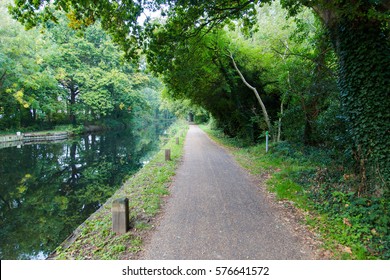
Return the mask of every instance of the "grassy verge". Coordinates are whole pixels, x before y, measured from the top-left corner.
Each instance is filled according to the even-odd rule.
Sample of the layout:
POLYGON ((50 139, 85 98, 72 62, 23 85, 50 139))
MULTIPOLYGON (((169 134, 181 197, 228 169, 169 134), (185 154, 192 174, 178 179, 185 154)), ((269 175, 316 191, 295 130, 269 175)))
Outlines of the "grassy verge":
POLYGON ((306 224, 322 237, 325 249, 331 253, 330 257, 336 259, 390 259, 390 224, 389 199, 385 197, 358 197, 355 192, 359 180, 339 161, 341 157, 332 152, 318 149, 310 149, 303 147, 295 147, 287 143, 280 143, 276 145, 271 145, 269 153, 265 153, 265 145, 245 146, 240 140, 226 137, 219 131, 210 129, 205 126, 201 126, 211 138, 230 149, 237 161, 253 175, 257 175, 266 173, 270 174, 267 184, 268 189, 275 193, 277 199, 290 201, 298 208, 302 209, 306 216, 306 224))
POLYGON ((61 246, 56 249, 54 259, 95 259, 106 260, 131 259, 136 257, 136 255, 141 249, 143 238, 148 231, 153 227, 153 219, 159 212, 163 197, 169 195, 169 185, 182 155, 184 138, 189 126, 183 122, 179 122, 171 126, 163 142, 161 151, 143 168, 133 176, 104 204, 100 210, 93 215, 81 226, 76 231, 76 237, 70 242, 66 242, 61 246), (122 197, 127 197, 129 201, 132 229, 124 235, 117 235, 111 231, 112 223, 111 205, 113 200, 122 197), (171 149, 171 161, 165 161, 165 149, 171 149), (176 144, 176 138, 179 138, 179 144, 176 144))

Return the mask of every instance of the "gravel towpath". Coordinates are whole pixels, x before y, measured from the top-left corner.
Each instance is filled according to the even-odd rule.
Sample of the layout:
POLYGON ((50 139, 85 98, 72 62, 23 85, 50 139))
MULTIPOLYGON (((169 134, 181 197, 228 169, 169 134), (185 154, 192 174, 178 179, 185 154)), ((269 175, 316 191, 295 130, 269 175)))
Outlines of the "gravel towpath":
POLYGON ((150 237, 142 256, 143 259, 183 260, 188 259, 235 259, 239 260, 252 259, 310 259, 314 258, 312 253, 306 249, 298 237, 283 224, 274 212, 257 185, 243 169, 237 165, 231 156, 222 148, 209 139, 207 135, 197 126, 190 126, 185 143, 183 161, 177 171, 164 212, 159 220, 157 228, 150 237))

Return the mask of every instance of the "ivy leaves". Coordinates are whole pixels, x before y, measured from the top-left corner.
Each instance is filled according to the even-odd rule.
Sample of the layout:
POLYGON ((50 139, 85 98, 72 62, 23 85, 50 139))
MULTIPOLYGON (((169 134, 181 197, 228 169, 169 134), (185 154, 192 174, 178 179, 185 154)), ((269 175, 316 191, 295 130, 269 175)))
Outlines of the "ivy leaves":
POLYGON ((340 73, 339 84, 343 105, 349 124, 348 128, 352 142, 351 147, 355 155, 356 162, 362 177, 361 192, 367 191, 371 192, 388 190, 390 181, 390 162, 389 158, 390 128, 390 60, 389 56, 390 50, 390 43, 385 35, 382 23, 375 21, 364 20, 358 21, 343 21, 334 31, 335 44, 340 63, 340 73), (372 182, 370 190, 367 187, 367 177, 372 182))

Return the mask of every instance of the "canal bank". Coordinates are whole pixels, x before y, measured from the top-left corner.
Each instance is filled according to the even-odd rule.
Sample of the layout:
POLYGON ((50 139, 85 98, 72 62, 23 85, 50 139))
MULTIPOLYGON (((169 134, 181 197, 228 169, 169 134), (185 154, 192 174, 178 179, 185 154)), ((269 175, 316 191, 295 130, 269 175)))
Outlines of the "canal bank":
POLYGON ((23 133, 19 132, 14 134, 0 135, 0 148, 4 148, 13 147, 24 145, 32 143, 45 142, 59 141, 66 140, 74 134, 72 132, 64 131, 51 132, 47 132, 43 131, 44 132, 37 132, 23 133))
POLYGON ((169 196, 169 186, 183 152, 183 144, 188 127, 187 123, 179 122, 171 126, 164 138, 161 149, 149 163, 145 165, 142 169, 126 181, 120 189, 97 211, 93 214, 68 237, 53 253, 49 258, 54 259, 108 259, 112 260, 121 259, 135 259, 138 253, 141 249, 142 243, 144 238, 154 226, 154 222, 160 210, 160 207, 165 197, 169 196), (113 233, 112 228, 112 220, 111 207, 113 200, 124 197, 129 198, 131 229, 126 233, 121 235, 113 233), (165 149, 170 149, 171 160, 165 160, 165 149))

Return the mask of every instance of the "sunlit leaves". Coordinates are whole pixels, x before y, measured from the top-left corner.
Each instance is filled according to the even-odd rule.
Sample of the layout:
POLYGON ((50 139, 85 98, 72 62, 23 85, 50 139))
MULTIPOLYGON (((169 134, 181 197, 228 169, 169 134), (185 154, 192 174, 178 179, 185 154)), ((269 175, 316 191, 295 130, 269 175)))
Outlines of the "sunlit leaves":
POLYGON ((51 70, 47 68, 46 60, 51 51, 42 36, 37 30, 33 30, 26 32, 20 24, 10 18, 7 14, 3 2, 0 6, 0 11, 3 15, 0 24, 0 84, 0 103, 4 108, 0 122, 0 129, 19 126, 24 122, 29 121, 28 114, 28 110, 44 110, 44 106, 50 104, 46 98, 47 94, 52 94, 52 100, 61 93, 51 70))

